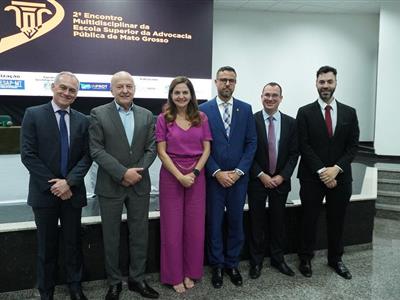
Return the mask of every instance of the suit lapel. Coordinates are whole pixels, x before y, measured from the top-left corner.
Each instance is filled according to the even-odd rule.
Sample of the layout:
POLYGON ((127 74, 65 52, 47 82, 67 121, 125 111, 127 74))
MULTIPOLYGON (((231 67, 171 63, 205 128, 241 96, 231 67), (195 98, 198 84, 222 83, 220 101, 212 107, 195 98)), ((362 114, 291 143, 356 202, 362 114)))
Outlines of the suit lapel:
POLYGON ((133 148, 136 145, 138 145, 138 143, 135 143, 135 137, 139 137, 138 132, 144 126, 142 126, 144 123, 142 119, 143 115, 140 114, 137 110, 136 106, 134 105, 133 104, 133 108, 134 126, 134 131, 132 141, 132 145, 129 146, 133 148))
POLYGON ((114 101, 113 101, 109 104, 108 108, 110 112, 109 113, 110 118, 116 129, 116 134, 119 134, 121 138, 125 141, 128 148, 130 147, 128 140, 126 136, 125 130, 122 123, 121 119, 115 105, 114 101))
POLYGON ((269 154, 268 152, 268 149, 267 144, 268 146, 268 141, 266 127, 264 118, 263 113, 264 112, 260 111, 256 114, 255 119, 258 124, 260 131, 258 143, 259 143, 266 155, 267 158, 269 154))
MULTIPOLYGON (((212 101, 214 102, 212 103, 211 104, 211 111, 214 116, 212 118, 218 120, 216 124, 218 128, 221 132, 223 136, 227 139, 229 138, 226 135, 225 127, 220 113, 219 108, 215 97, 212 101)), ((231 129, 232 131, 232 128, 231 129)))
POLYGON ((73 137, 77 135, 76 134, 78 127, 78 121, 76 115, 73 111, 74 110, 70 109, 70 141, 69 154, 71 157, 71 151, 73 151, 74 147, 73 143, 74 141, 73 137))
POLYGON ((47 106, 45 108, 48 118, 44 120, 45 122, 49 121, 50 126, 48 126, 49 131, 46 133, 50 136, 52 136, 56 137, 56 141, 58 149, 60 148, 60 134, 59 127, 57 121, 51 102, 49 102, 47 106))
POLYGON ((320 127, 323 132, 323 136, 327 138, 328 139, 330 139, 328 134, 328 130, 326 124, 325 119, 322 113, 321 108, 318 102, 318 100, 317 99, 314 103, 314 106, 312 107, 314 116, 317 123, 316 125, 318 130, 320 127))
POLYGON ((287 121, 286 116, 281 112, 280 136, 279 141, 278 150, 277 163, 277 167, 280 166, 280 161, 281 153, 283 153, 283 145, 288 144, 284 142, 289 133, 289 129, 287 125, 288 124, 287 121))
POLYGON ((234 132, 235 128, 237 125, 240 111, 239 106, 237 101, 233 98, 232 113, 231 120, 230 131, 230 135, 234 132))
POLYGON ((337 113, 336 118, 337 116, 336 125, 336 126, 334 130, 334 134, 333 137, 336 137, 337 133, 339 133, 341 129, 343 122, 344 118, 343 117, 343 107, 341 103, 339 103, 336 99, 337 109, 337 113))

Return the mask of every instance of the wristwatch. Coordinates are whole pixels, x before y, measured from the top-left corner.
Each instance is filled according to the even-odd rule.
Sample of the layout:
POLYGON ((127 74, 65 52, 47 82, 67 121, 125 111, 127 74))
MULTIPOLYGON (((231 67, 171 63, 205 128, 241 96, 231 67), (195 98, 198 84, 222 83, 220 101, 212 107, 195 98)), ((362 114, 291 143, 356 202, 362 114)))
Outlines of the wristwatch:
POLYGON ((196 177, 198 177, 200 175, 200 171, 198 169, 194 168, 192 172, 193 172, 196 177))
POLYGON ((238 169, 236 169, 234 170, 236 174, 240 177, 244 174, 238 169))

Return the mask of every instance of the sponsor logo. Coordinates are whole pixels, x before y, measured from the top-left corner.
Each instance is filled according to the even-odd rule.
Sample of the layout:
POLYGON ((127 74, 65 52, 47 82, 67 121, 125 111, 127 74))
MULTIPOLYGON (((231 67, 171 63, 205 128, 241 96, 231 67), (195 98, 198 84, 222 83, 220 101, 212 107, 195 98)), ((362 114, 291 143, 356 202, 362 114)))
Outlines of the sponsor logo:
POLYGON ((18 79, 22 76, 19 75, 13 74, 1 74, 0 72, 0 78, 14 79, 18 79))
POLYGON ((5 89, 20 90, 24 90, 25 88, 25 81, 23 80, 14 80, 0 79, 0 89, 5 89))
MULTIPOLYGON (((0 53, 1 53, 14 48, 31 41, 47 33, 59 25, 65 16, 65 12, 62 6, 54 0, 48 0, 46 1, 10 1, 8 5, 4 7, 4 11, 15 14, 15 25, 19 30, 21 32, 8 36, 0 37, 0 53), (43 22, 45 16, 52 16, 47 21, 43 22), (47 6, 47 1, 52 6, 47 6)), ((2 26, 11 26, 11 24, 2 24, 2 26)))
POLYGON ((81 82, 80 85, 80 90, 85 91, 110 91, 110 83, 99 83, 85 82, 81 82))

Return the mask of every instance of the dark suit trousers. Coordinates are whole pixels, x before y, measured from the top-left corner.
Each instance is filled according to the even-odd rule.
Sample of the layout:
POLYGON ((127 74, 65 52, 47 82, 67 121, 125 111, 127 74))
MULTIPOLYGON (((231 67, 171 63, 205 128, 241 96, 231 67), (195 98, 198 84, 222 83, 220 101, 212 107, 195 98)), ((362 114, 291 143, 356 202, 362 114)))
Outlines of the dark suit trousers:
POLYGON ((312 181, 301 181, 300 195, 302 207, 301 241, 299 255, 301 259, 311 259, 314 254, 313 252, 315 248, 318 219, 322 205, 323 199, 326 195, 326 209, 328 246, 328 262, 333 263, 340 261, 343 254, 343 233, 346 208, 349 202, 352 192, 352 183, 341 184, 332 189, 328 189, 322 182, 312 181))
POLYGON ((129 188, 129 192, 120 198, 110 198, 98 196, 100 207, 100 212, 102 221, 103 241, 105 252, 105 266, 107 274, 107 280, 110 285, 118 284, 122 279, 122 275, 119 264, 120 260, 120 239, 121 217, 124 203, 127 210, 127 222, 129 233, 129 253, 130 257, 129 274, 130 279, 136 281, 142 281, 144 277, 146 267, 148 240, 148 222, 149 200, 149 194, 140 196, 135 193, 132 188, 129 188))
POLYGON ((80 285, 82 274, 82 261, 81 238, 81 208, 72 207, 70 199, 66 201, 56 200, 58 204, 54 207, 38 208, 33 208, 37 230, 38 249, 37 258, 37 270, 38 288, 41 294, 53 291, 56 282, 59 236, 59 229, 62 235, 62 243, 66 272, 66 280, 69 285, 70 289, 77 289, 80 285), (60 218, 61 231, 57 225, 60 218))
POLYGON ((285 206, 288 194, 289 193, 280 193, 276 190, 267 189, 260 185, 255 188, 249 188, 248 193, 248 198, 250 222, 250 236, 249 240, 250 260, 250 264, 253 265, 261 264, 265 255, 266 246, 268 245, 271 260, 273 260, 279 263, 284 261, 284 251, 286 244, 285 213, 285 206), (265 207, 267 198, 268 198, 269 207, 267 211, 265 207))

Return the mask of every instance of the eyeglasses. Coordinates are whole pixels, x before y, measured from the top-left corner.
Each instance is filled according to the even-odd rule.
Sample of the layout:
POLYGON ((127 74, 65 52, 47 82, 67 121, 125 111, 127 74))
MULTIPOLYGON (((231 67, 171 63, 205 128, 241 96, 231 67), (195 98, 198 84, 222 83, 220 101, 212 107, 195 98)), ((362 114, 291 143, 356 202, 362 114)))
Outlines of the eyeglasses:
POLYGON ((236 83, 236 79, 220 78, 218 79, 217 80, 225 84, 230 83, 234 84, 236 83))

